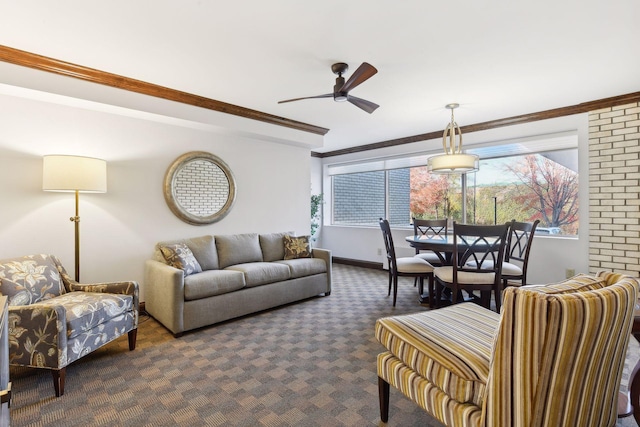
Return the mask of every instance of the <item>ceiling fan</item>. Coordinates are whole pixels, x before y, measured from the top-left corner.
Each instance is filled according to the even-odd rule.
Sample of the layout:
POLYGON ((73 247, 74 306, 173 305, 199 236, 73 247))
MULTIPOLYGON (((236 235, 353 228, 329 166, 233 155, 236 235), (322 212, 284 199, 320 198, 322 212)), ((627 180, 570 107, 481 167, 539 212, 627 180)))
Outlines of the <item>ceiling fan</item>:
POLYGON ((335 102, 342 102, 347 101, 354 105, 371 114, 374 111, 380 106, 376 104, 360 98, 349 95, 349 91, 364 82, 377 73, 377 69, 364 61, 346 82, 342 76, 348 69, 348 64, 344 63, 336 63, 331 66, 332 72, 337 75, 336 82, 333 93, 307 97, 297 98, 280 101, 277 103, 286 103, 305 99, 326 98, 333 97, 335 102))

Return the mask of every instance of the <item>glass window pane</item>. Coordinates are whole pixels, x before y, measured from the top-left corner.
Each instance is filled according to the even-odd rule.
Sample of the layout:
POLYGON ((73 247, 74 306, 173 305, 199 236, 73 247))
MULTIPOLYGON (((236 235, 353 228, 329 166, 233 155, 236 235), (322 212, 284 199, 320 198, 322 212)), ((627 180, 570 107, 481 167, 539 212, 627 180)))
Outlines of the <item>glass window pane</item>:
POLYGON ((453 175, 433 174, 428 172, 428 167, 411 167, 411 182, 410 207, 411 216, 422 219, 439 219, 448 218, 453 220, 460 221, 462 216, 461 179, 459 175, 453 175))
MULTIPOLYGON (((412 217, 428 219, 446 219, 474 224, 501 224, 511 220, 531 222, 540 219, 538 234, 576 236, 579 228, 578 205, 578 154, 576 148, 559 150, 526 154, 519 153, 501 157, 484 158, 480 163, 480 171, 465 176, 430 174, 426 166, 333 175, 332 223, 338 225, 362 225, 377 226, 379 217, 388 218, 391 224, 397 227, 409 226, 412 217), (463 187, 465 196, 463 204, 463 187)), ((494 156, 499 152, 495 146, 492 152, 494 156)))
POLYGON ((379 218, 385 218, 385 171, 376 171, 332 176, 333 190, 333 218, 332 223, 336 225, 373 225, 378 226, 379 218))
POLYGON ((388 219, 391 225, 402 226, 407 226, 411 223, 410 204, 410 168, 388 170, 388 183, 389 201, 388 208, 389 212, 388 219))
POLYGON ((520 221, 531 222, 540 219, 537 234, 577 235, 579 225, 578 208, 578 190, 577 149, 559 151, 481 160, 480 169, 476 174, 468 175, 467 190, 467 221, 479 224, 504 223, 513 219, 520 221))

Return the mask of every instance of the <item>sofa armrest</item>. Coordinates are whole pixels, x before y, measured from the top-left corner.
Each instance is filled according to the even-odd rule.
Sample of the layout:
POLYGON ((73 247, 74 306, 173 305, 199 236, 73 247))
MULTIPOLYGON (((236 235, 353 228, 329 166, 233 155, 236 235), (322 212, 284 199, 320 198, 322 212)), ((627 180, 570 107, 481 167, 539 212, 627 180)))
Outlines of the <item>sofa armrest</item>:
POLYGON ((147 260, 145 263, 144 284, 145 296, 145 307, 147 312, 156 319, 158 320, 174 334, 181 334, 184 330, 184 304, 185 300, 184 291, 184 271, 154 260, 147 260))
POLYGON ((332 254, 330 250, 326 249, 316 248, 312 248, 312 257, 322 259, 325 261, 327 268, 327 293, 331 293, 332 277, 332 254))
POLYGON ((40 367, 59 369, 67 366, 67 359, 66 310, 61 306, 44 306, 37 303, 25 306, 10 306, 8 310, 8 316, 10 355, 10 363, 23 366, 40 367), (59 331, 58 326, 64 329, 59 331))

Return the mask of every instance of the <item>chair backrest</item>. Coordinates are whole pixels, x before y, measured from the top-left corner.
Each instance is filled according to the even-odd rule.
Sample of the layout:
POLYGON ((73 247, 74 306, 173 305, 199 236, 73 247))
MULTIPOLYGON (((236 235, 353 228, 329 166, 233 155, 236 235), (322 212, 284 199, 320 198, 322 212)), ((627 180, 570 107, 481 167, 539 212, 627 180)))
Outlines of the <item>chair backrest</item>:
POLYGON ((532 223, 526 222, 519 222, 512 220, 510 224, 510 230, 507 245, 507 250, 505 254, 505 261, 516 260, 523 262, 526 266, 528 259, 533 238, 536 228, 540 221, 538 220, 532 223))
POLYGON ((379 222, 381 230, 382 230, 385 247, 390 272, 397 272, 396 263, 396 257, 394 245, 389 222, 385 219, 380 218, 379 222))
POLYGON ((452 256, 453 274, 454 281, 457 281, 457 273, 460 271, 467 271, 481 273, 495 273, 495 279, 496 285, 500 280, 500 275, 509 226, 508 224, 500 225, 477 225, 459 224, 454 221, 453 228, 455 249, 452 256))
POLYGON ((54 255, 40 254, 35 254, 8 259, 0 260, 0 293, 8 297, 10 306, 28 305, 49 299, 67 292, 62 272, 66 273, 59 260, 54 255))
MULTIPOLYGON (((448 220, 446 219, 437 220, 435 219, 420 219, 412 218, 414 231, 414 236, 424 236, 428 237, 441 236, 447 236, 448 232, 447 224, 448 220)), ((416 253, 420 253, 420 250, 416 248, 416 253)))
POLYGON ((638 281, 634 277, 602 271, 596 276, 581 275, 554 285, 511 287, 505 288, 501 317, 492 352, 484 409, 484 426, 554 426, 612 426, 616 424, 618 392, 638 294, 638 281))
POLYGON ((434 219, 419 219, 413 218, 414 235, 419 236, 417 235, 430 237, 443 235, 446 236, 448 232, 447 225, 447 219, 436 220, 434 219))

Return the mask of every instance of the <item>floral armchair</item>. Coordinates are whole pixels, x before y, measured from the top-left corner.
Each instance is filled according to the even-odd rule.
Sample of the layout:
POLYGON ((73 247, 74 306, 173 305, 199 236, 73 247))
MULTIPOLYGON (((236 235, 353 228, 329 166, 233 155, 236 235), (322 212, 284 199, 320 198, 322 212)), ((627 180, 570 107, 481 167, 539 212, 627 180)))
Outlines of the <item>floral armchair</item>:
POLYGON ((52 373, 56 397, 64 394, 66 366, 126 333, 130 351, 135 349, 137 332, 139 295, 138 284, 134 281, 110 283, 80 284, 72 280, 56 256, 40 254, 0 260, 0 293, 7 296, 9 300, 8 322, 11 365, 50 369, 52 373))

